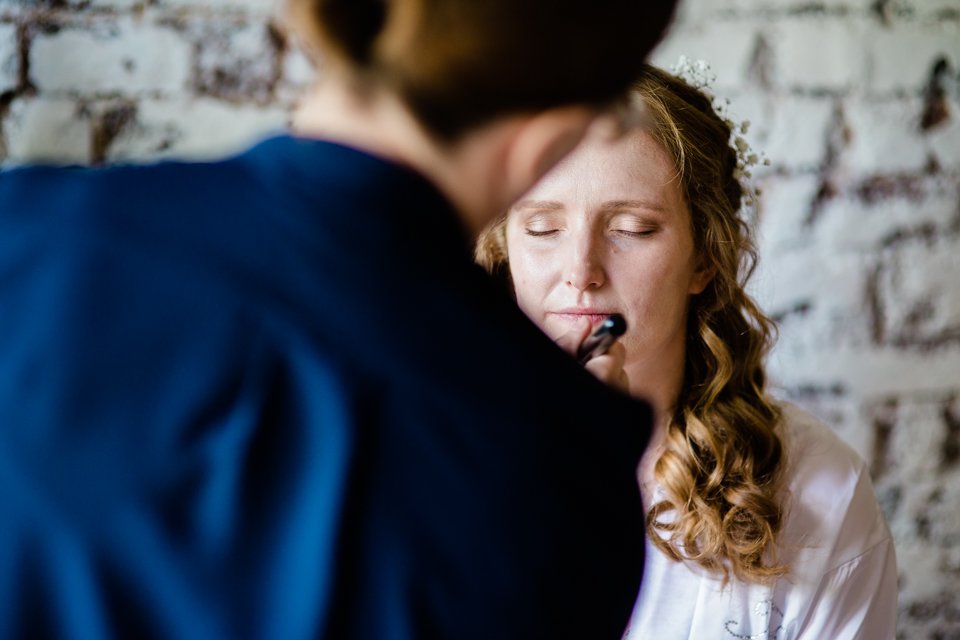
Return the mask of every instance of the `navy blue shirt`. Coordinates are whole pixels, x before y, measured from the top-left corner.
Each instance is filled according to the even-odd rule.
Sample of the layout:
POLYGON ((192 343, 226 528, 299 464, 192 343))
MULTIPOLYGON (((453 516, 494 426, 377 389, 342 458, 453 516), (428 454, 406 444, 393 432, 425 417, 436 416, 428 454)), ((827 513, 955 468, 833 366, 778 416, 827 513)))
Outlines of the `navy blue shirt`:
POLYGON ((104 168, 21 168, 0 173, 0 637, 120 638, 590 638, 618 638, 629 617, 642 570, 643 515, 634 471, 649 431, 649 409, 595 381, 540 333, 472 260, 470 241, 449 204, 429 182, 410 170, 337 144, 278 136, 226 161, 104 168))

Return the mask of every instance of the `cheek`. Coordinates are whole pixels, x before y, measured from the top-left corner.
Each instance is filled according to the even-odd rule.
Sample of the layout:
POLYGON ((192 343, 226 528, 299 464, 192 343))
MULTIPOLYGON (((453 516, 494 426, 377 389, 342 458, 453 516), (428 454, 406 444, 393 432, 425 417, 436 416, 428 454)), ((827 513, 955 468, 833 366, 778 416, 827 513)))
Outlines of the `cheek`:
POLYGON ((658 322, 665 317, 675 319, 679 310, 685 309, 689 297, 688 290, 691 275, 683 263, 672 259, 667 255, 649 255, 641 260, 633 260, 618 266, 616 273, 610 273, 612 282, 616 278, 616 287, 623 299, 637 316, 638 320, 646 319, 651 322, 658 322))
POLYGON ((530 264, 522 259, 517 259, 511 258, 510 262, 511 276, 518 305, 526 312, 532 311, 531 306, 537 297, 539 287, 539 283, 534 275, 530 273, 530 264))
POLYGON ((509 255, 510 271, 517 303, 520 308, 533 320, 539 324, 539 320, 543 314, 545 301, 551 289, 551 282, 549 266, 544 260, 521 250, 510 250, 509 255))
POLYGON ((546 329, 543 325, 543 296, 538 287, 528 279, 526 279, 521 275, 514 275, 513 283, 516 303, 520 310, 535 324, 542 329, 546 329))
POLYGON ((532 289, 536 288, 543 277, 543 261, 539 259, 524 247, 522 240, 510 242, 508 237, 508 259, 511 275, 519 298, 522 293, 525 298, 532 289))

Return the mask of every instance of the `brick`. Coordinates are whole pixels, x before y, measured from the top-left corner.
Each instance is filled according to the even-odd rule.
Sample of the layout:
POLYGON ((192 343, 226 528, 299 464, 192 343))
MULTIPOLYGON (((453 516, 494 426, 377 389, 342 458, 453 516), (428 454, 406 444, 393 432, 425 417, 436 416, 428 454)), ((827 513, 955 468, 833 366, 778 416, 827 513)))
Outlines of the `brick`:
MULTIPOLYGON (((946 436, 946 426, 943 419, 944 402, 940 398, 900 398, 896 408, 896 416, 888 445, 889 464, 896 468, 898 479, 911 485, 919 487, 937 476, 940 464, 943 442, 946 436)), ((928 508, 932 491, 928 486, 910 495, 906 511, 912 515, 920 514, 928 508)))
POLYGON ((807 220, 810 214, 811 206, 820 187, 820 181, 816 175, 800 175, 791 177, 779 176, 771 176, 760 183, 762 194, 760 200, 760 222, 757 229, 757 238, 762 264, 766 256, 808 245, 811 241, 811 234, 807 220))
MULTIPOLYGON (((865 294, 870 258, 855 255, 827 256, 815 249, 764 256, 763 277, 767 282, 765 296, 758 295, 758 300, 768 313, 779 319, 781 330, 777 353, 792 377, 798 373, 792 369, 793 363, 815 352, 833 351, 842 348, 867 348, 871 342, 871 326, 865 294)), ((801 380, 804 385, 846 383, 844 377, 801 380)), ((783 381, 789 385, 791 377, 783 381)))
POLYGON ((719 16, 728 19, 732 16, 740 17, 769 16, 779 16, 797 14, 853 13, 861 11, 867 6, 869 0, 686 0, 680 2, 677 12, 677 20, 682 22, 712 19, 719 16))
POLYGON ((960 1, 956 0, 925 0, 922 2, 917 2, 913 8, 917 17, 922 20, 933 21, 938 21, 947 23, 951 22, 955 24, 960 23, 960 1))
POLYGON ((868 302, 866 297, 869 269, 873 262, 872 257, 853 254, 831 254, 816 247, 806 249, 763 255, 762 277, 765 282, 763 295, 758 292, 758 300, 768 313, 782 318, 782 346, 796 353, 827 346, 867 346, 872 341, 868 302))
POLYGON ((206 95, 228 100, 266 102, 270 101, 280 73, 280 58, 274 41, 269 35, 267 25, 262 22, 245 22, 233 24, 221 21, 207 21, 198 27, 192 28, 196 42, 196 60, 193 83, 194 92, 198 95, 206 95))
POLYGON ((919 98, 881 101, 859 97, 846 103, 845 112, 850 131, 850 144, 843 154, 844 165, 850 170, 852 176, 862 176, 881 173, 921 172, 929 161, 929 151, 920 133, 919 124, 923 106, 919 98))
POLYGON ((0 93, 14 88, 18 85, 19 63, 19 51, 16 25, 9 24, 0 24, 0 93))
MULTIPOLYGON (((921 513, 930 522, 930 536, 938 543, 956 550, 956 542, 957 536, 960 531, 960 511, 956 507, 960 502, 960 474, 953 472, 944 479, 942 471, 939 475, 942 481, 934 490, 935 499, 928 502, 921 513)), ((935 459, 942 458, 940 448, 934 450, 935 459)), ((909 433, 909 427, 905 427, 904 431, 909 433)), ((942 439, 937 444, 942 447, 942 439)))
POLYGON ((20 16, 31 8, 34 3, 29 0, 0 0, 0 18, 11 18, 20 16))
POLYGON ((133 94, 156 93, 178 93, 185 89, 190 69, 191 57, 190 45, 172 30, 131 18, 97 22, 91 29, 65 28, 54 34, 37 36, 30 50, 30 76, 36 86, 43 92, 71 92, 87 94, 114 93, 133 94))
POLYGON ((882 306, 883 332, 885 341, 906 346, 932 344, 948 340, 960 343, 960 290, 957 286, 957 276, 960 272, 960 258, 954 242, 944 239, 932 244, 916 242, 897 249, 882 267, 877 287, 882 306))
POLYGON ((72 100, 39 98, 27 100, 15 100, 11 105, 9 114, 4 122, 4 126, 8 155, 7 161, 14 163, 32 162, 89 163, 90 141, 90 128, 77 103, 72 100))
POLYGON ((122 11, 138 10, 143 8, 149 4, 150 0, 67 0, 67 4, 75 10, 82 11, 88 7, 99 9, 112 9, 122 11))
POLYGON ((710 64, 712 72, 716 75, 716 89, 727 89, 742 85, 747 73, 756 43, 757 29, 749 23, 739 22, 701 22, 680 27, 674 35, 666 40, 652 53, 651 62, 669 71, 682 54, 692 60, 703 60, 710 64))
POLYGON ((294 101, 311 85, 317 80, 321 71, 297 46, 290 46, 285 52, 281 64, 280 81, 275 89, 278 100, 287 103, 294 101))
MULTIPOLYGON (((931 553, 930 543, 912 540, 897 544, 897 557, 898 565, 901 569, 901 592, 900 601, 901 605, 919 602, 931 602, 936 601, 942 588, 943 582, 932 577, 940 575, 941 553, 931 553)), ((933 633, 913 637, 930 638, 938 637, 933 633)), ((905 621, 902 607, 899 619, 901 627, 905 621)))
POLYGON ((183 10, 215 11, 228 10, 261 13, 278 13, 282 7, 282 0, 218 0, 214 2, 210 0, 155 0, 155 5, 160 8, 183 10))
POLYGON ((899 239, 921 236, 927 237, 947 234, 955 222, 958 204, 955 186, 951 186, 951 180, 939 180, 932 178, 921 181, 919 188, 924 192, 915 194, 895 194, 875 202, 866 201, 854 194, 847 194, 831 199, 824 204, 814 227, 816 245, 838 251, 855 251, 867 253, 899 239))
POLYGON ((772 101, 772 124, 768 139, 763 147, 767 156, 775 167, 794 169, 808 169, 820 167, 826 159, 828 138, 834 122, 835 105, 830 99, 793 96, 781 96, 772 101))
POLYGON ((277 107, 267 108, 230 105, 207 99, 174 101, 143 101, 139 107, 136 122, 121 133, 110 148, 108 156, 109 161, 128 161, 167 157, 190 159, 211 159, 231 154, 241 150, 260 138, 284 130, 287 117, 286 111, 277 107))
POLYGON ((953 63, 954 70, 960 65, 960 34, 955 25, 924 21, 896 25, 887 28, 877 27, 867 40, 868 51, 871 59, 869 89, 879 93, 902 92, 918 94, 927 86, 935 63, 941 57, 953 63))
POLYGON ((773 80, 779 86, 806 90, 847 91, 864 85, 867 66, 867 57, 865 51, 865 20, 843 19, 828 17, 798 17, 778 21, 769 28, 765 36, 774 49, 774 69, 773 80))
POLYGON ((960 169, 960 95, 946 101, 949 116, 946 120, 931 128, 923 134, 931 154, 936 160, 938 165, 943 169, 956 171, 960 169))
POLYGON ((919 352, 890 347, 878 347, 867 345, 839 345, 818 339, 817 332, 811 329, 805 336, 802 318, 783 323, 780 341, 770 360, 769 369, 775 383, 783 387, 824 386, 842 384, 852 395, 863 397, 920 393, 950 393, 956 389, 957 371, 960 371, 960 347, 950 346, 930 352, 919 352))

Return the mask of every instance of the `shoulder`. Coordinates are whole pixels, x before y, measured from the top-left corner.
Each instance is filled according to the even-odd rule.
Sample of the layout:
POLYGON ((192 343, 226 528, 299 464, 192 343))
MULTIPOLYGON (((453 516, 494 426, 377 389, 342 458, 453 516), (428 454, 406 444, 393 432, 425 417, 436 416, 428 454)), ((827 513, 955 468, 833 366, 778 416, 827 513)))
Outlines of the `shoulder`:
POLYGON ((250 171, 234 158, 216 162, 198 163, 169 161, 150 164, 131 164, 100 167, 56 166, 23 166, 0 171, 0 225, 6 230, 20 231, 38 239, 59 240, 75 247, 102 234, 114 239, 117 234, 138 229, 146 222, 153 232, 164 226, 173 226, 207 212, 222 212, 236 203, 251 202, 246 193, 251 182, 244 176, 250 171))
MULTIPOLYGON (((38 166, 21 167, 0 173, 0 234, 12 240, 10 254, 22 255, 21 276, 53 271, 72 281, 83 274, 104 273, 117 280, 153 270, 165 279, 172 279, 170 265, 176 263, 181 280, 191 276, 183 271, 207 270, 213 248, 243 234, 249 226, 233 213, 252 200, 237 161, 228 160, 212 163, 163 162, 155 164, 110 166, 97 168, 38 166)), ((152 276, 147 281, 157 284, 152 276)))
MULTIPOLYGON (((215 163, 166 163, 98 168, 32 166, 0 172, 0 235, 8 241, 0 260, 0 273, 8 284, 0 296, 0 303, 21 319, 51 317, 50 331, 63 340, 71 340, 72 348, 112 337, 115 344, 134 326, 147 335, 202 323, 210 324, 227 313, 237 296, 229 280, 243 256, 257 254, 251 251, 227 250, 237 246, 262 247, 228 207, 241 196, 243 186, 232 190, 239 195, 216 199, 213 192, 230 192, 212 185, 210 180, 239 184, 236 162, 227 160, 215 163), (54 319, 69 317, 69 333, 54 319)), ((130 344, 137 344, 136 336, 130 335, 130 344)))
POLYGON ((778 402, 782 412, 780 426, 785 448, 786 465, 784 477, 786 517, 781 545, 788 556, 798 553, 822 571, 829 571, 844 563, 855 559, 877 545, 890 539, 890 534, 879 506, 866 463, 856 451, 823 422, 800 408, 785 402, 778 402))

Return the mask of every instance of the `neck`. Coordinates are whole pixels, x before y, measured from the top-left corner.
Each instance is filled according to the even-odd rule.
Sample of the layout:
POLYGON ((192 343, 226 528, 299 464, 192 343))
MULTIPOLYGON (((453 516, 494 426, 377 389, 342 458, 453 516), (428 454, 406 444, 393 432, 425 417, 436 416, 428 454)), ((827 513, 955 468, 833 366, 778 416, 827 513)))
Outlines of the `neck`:
POLYGON ((668 349, 669 353, 659 352, 654 356, 630 363, 625 367, 630 381, 630 395, 643 399, 650 403, 657 416, 656 424, 665 426, 673 414, 683 384, 685 355, 685 345, 681 343, 668 349))
POLYGON ((663 452, 663 444, 669 423, 672 419, 683 383, 685 355, 685 344, 682 339, 674 341, 666 348, 649 357, 630 363, 626 368, 630 382, 630 395, 646 400, 654 409, 654 424, 649 443, 642 458, 638 471, 641 487, 648 505, 650 497, 649 492, 653 485, 653 467, 663 452))
POLYGON ((506 193, 497 173, 500 129, 505 125, 498 123, 471 132, 452 143, 439 142, 427 132, 399 99, 386 91, 378 90, 362 93, 353 87, 347 78, 333 76, 320 84, 306 96, 294 118, 293 129, 298 135, 334 141, 410 167, 428 178, 453 204, 466 228, 475 236, 502 211, 507 208, 515 196, 506 193))

